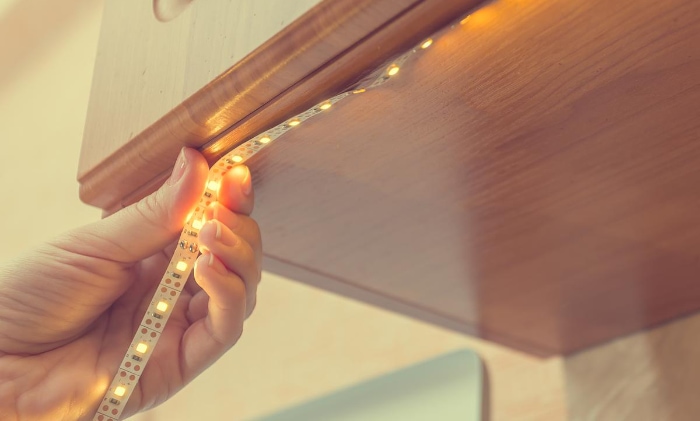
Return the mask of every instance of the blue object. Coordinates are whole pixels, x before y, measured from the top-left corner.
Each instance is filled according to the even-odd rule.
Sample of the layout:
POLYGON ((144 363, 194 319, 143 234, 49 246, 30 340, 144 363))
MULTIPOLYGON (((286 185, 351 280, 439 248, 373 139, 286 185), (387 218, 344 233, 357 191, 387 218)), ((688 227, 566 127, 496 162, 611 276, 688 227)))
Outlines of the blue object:
POLYGON ((486 421, 485 373, 480 358, 473 351, 461 350, 376 378, 268 416, 256 419, 260 421, 387 421, 395 420, 410 421, 438 420, 443 421, 486 421))

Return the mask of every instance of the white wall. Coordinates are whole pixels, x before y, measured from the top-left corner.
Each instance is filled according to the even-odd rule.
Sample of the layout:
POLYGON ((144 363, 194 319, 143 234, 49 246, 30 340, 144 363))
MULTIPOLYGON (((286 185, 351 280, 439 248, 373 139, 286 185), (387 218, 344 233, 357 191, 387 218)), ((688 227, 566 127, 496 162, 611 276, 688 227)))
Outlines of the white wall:
POLYGON ((1 212, 3 237, 9 241, 0 241, 0 249, 4 256, 9 256, 51 235, 99 217, 99 211, 81 204, 77 195, 76 169, 86 113, 102 7, 101 1, 82 1, 80 7, 75 7, 76 2, 67 1, 65 6, 75 11, 75 15, 52 23, 56 29, 32 27, 31 19, 40 3, 34 0, 12 1, 3 0, 0 4, 0 100, 0 144, 2 148, 0 170, 0 183, 5 201, 1 212))

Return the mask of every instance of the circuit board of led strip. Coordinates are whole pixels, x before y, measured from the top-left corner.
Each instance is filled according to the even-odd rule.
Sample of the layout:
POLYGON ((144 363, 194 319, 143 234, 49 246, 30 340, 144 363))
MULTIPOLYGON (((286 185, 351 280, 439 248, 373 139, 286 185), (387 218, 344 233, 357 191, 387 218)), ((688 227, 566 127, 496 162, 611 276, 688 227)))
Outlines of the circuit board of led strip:
POLYGON ((382 67, 363 83, 332 97, 270 129, 249 139, 225 155, 212 166, 204 193, 195 209, 188 217, 182 232, 178 240, 176 249, 143 317, 139 327, 122 360, 118 370, 94 416, 93 421, 118 421, 149 360, 172 311, 193 269, 194 262, 199 255, 198 234, 204 223, 204 213, 207 207, 216 201, 221 180, 228 170, 245 162, 257 153, 306 120, 325 112, 338 102, 350 96, 363 93, 379 86, 398 74, 401 67, 410 57, 430 47, 439 35, 466 22, 469 16, 465 16, 433 37, 424 40, 419 45, 391 61, 389 65, 382 67))

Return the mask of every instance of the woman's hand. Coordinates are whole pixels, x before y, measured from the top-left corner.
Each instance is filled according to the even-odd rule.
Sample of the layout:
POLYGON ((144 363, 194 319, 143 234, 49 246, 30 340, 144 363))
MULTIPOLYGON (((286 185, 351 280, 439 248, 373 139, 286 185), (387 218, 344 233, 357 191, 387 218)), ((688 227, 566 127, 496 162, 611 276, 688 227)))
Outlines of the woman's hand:
MULTIPOLYGON (((170 178, 160 190, 140 202, 102 220, 70 232, 34 250, 0 269, 0 412, 3 420, 91 420, 122 359, 172 255, 185 219, 203 193, 209 166, 196 150, 183 149, 170 178)), ((123 413, 124 417, 154 406, 166 400, 216 360, 239 339, 245 319, 253 309, 261 271, 261 239, 257 224, 248 216, 254 208, 250 174, 246 166, 238 166, 227 173, 221 184, 219 201, 206 210, 207 222, 200 232, 200 244, 205 251, 197 260, 193 274, 195 282, 187 283, 145 370, 123 413)))

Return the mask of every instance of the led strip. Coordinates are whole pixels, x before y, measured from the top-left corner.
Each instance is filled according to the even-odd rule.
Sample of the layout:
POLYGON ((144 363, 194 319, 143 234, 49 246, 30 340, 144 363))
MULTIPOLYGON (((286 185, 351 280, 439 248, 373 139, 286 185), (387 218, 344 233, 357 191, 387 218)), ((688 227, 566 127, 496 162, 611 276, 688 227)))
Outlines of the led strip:
MULTIPOLYGON (((243 163, 284 134, 305 121, 329 109, 336 103, 354 94, 359 94, 383 84, 399 72, 400 67, 411 55, 432 45, 433 41, 430 37, 416 47, 392 61, 388 67, 382 68, 378 76, 369 78, 367 82, 362 83, 351 90, 345 91, 246 141, 222 157, 211 167, 205 191, 194 211, 189 217, 179 238, 176 250, 163 276, 135 335, 92 421, 118 421, 129 398, 140 378, 190 274, 196 259, 199 255, 198 234, 204 223, 204 211, 212 203, 217 202, 219 186, 224 175, 236 165, 243 163)), ((462 25, 467 21, 468 15, 459 21, 462 25)))

